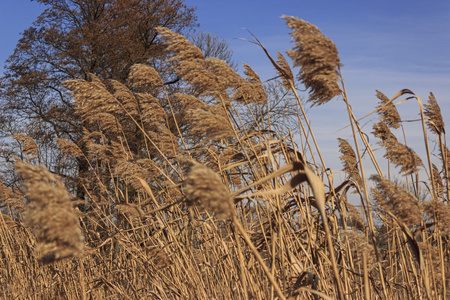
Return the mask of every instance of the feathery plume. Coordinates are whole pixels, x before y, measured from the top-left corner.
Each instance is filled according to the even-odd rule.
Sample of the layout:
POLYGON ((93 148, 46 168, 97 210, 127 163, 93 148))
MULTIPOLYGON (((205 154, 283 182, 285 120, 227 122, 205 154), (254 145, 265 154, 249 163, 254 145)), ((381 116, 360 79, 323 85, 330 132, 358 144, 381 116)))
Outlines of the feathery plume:
POLYGON ((174 135, 166 126, 162 124, 158 124, 153 131, 148 132, 148 134, 152 140, 156 145, 162 153, 170 155, 176 155, 179 150, 179 145, 177 139, 174 135))
POLYGON ((382 140, 378 143, 386 149, 384 157, 392 161, 396 166, 400 166, 401 168, 400 172, 402 172, 407 175, 417 172, 419 166, 424 166, 422 161, 415 151, 409 147, 399 142, 395 136, 391 132, 385 122, 381 121, 373 125, 374 130, 373 134, 382 140))
POLYGON ((181 35, 170 30, 170 29, 162 27, 156 27, 155 29, 159 32, 166 41, 167 47, 167 51, 175 54, 168 61, 186 60, 199 59, 204 60, 204 56, 201 50, 190 42, 188 39, 181 35))
POLYGON ((16 161, 16 171, 24 180, 24 186, 26 190, 28 218, 28 223, 34 227, 38 241, 37 251, 41 254, 40 261, 45 264, 51 263, 63 259, 79 255, 83 250, 83 238, 78 219, 70 202, 70 196, 65 187, 61 179, 42 166, 35 166, 27 164, 21 161, 16 161))
POLYGON ((440 108, 432 92, 429 96, 428 99, 428 104, 424 105, 425 109, 424 114, 428 117, 427 124, 430 130, 436 134, 439 135, 443 133, 445 133, 445 127, 443 119, 440 108))
POLYGON ((397 138, 391 132, 389 128, 385 122, 381 121, 379 122, 374 124, 373 126, 374 132, 373 131, 374 136, 382 140, 382 142, 384 142, 388 140, 397 140, 397 138))
POLYGON ((396 129, 396 128, 400 127, 401 118, 395 106, 391 101, 390 103, 390 99, 381 92, 377 90, 376 91, 376 97, 381 100, 377 108, 379 108, 378 112, 380 116, 381 120, 391 127, 396 129))
POLYGON ((206 62, 202 51, 183 36, 163 27, 157 27, 156 29, 162 36, 167 46, 167 52, 174 54, 168 60, 169 62, 173 62, 176 70, 176 74, 191 84, 195 89, 198 94, 200 94, 208 90, 209 87, 216 84, 216 76, 207 70, 206 69, 206 62))
POLYGON ((137 93, 136 97, 139 102, 141 114, 141 119, 144 124, 157 126, 159 124, 165 122, 166 118, 166 114, 164 109, 158 100, 150 94, 137 93))
POLYGON ((284 86, 286 90, 290 90, 291 86, 290 81, 294 82, 294 76, 292 72, 292 70, 286 59, 282 53, 278 52, 277 59, 277 64, 281 69, 280 71, 277 67, 276 71, 282 79, 281 85, 283 85, 284 86))
POLYGON ((196 162, 192 161, 192 164, 188 171, 185 181, 185 191, 188 202, 186 203, 189 205, 196 205, 204 209, 214 212, 218 218, 223 219, 230 218, 234 212, 234 204, 230 193, 227 187, 223 183, 220 176, 210 169, 196 162))
POLYGON ((136 177, 143 179, 150 179, 154 177, 155 173, 153 169, 148 169, 136 161, 136 162, 126 160, 122 160, 117 163, 114 168, 113 175, 117 176, 127 180, 132 187, 138 191, 144 191, 143 187, 140 180, 136 177))
POLYGON ((389 211, 401 219, 406 224, 417 224, 422 220, 421 207, 419 200, 411 193, 402 187, 391 181, 386 179, 384 179, 377 175, 375 175, 370 178, 376 183, 376 188, 371 189, 373 197, 382 210, 389 211))
POLYGON ((357 232, 353 231, 344 231, 343 234, 348 239, 350 252, 353 258, 353 261, 356 266, 361 269, 363 268, 362 263, 363 265, 363 253, 365 252, 369 259, 368 264, 368 268, 371 269, 376 266, 375 251, 373 245, 369 243, 366 236, 357 232))
POLYGON ((229 64, 218 58, 212 57, 206 59, 206 69, 216 76, 217 88, 217 92, 221 92, 226 89, 235 87, 238 83, 241 78, 239 74, 234 71, 229 65, 229 64))
POLYGON ((55 138, 55 140, 59 145, 62 152, 73 156, 75 157, 79 157, 83 156, 83 153, 81 149, 74 143, 67 140, 62 139, 58 138, 55 138))
POLYGON ((23 143, 22 151, 25 155, 32 156, 38 155, 39 151, 39 149, 36 143, 32 138, 27 135, 18 133, 20 134, 15 134, 10 137, 14 138, 17 141, 23 143))
POLYGON ((234 131, 227 118, 219 114, 214 114, 213 112, 199 108, 196 108, 187 110, 185 117, 186 122, 190 125, 190 132, 193 137, 199 138, 206 137, 212 139, 218 139, 229 138, 234 136, 234 131))
POLYGON ((354 151, 348 141, 345 140, 341 138, 338 138, 340 151, 342 154, 340 158, 344 165, 344 167, 343 171, 351 178, 355 180, 360 187, 362 186, 362 180, 359 171, 358 167, 358 163, 355 152, 354 151))
POLYGON ((101 133, 93 131, 95 132, 84 133, 82 141, 86 145, 88 157, 95 159, 103 160, 112 164, 119 160, 129 159, 130 154, 125 152, 122 144, 118 143, 114 141, 110 141, 109 144, 100 144, 99 142, 103 137, 101 133))
POLYGON ((450 220, 450 205, 442 202, 436 199, 431 200, 424 203, 424 211, 429 217, 434 219, 435 223, 435 227, 436 225, 442 233, 443 232, 446 236, 450 234, 450 226, 449 228, 450 220))
POLYGON ((432 168, 433 178, 435 182, 436 186, 436 190, 438 195, 443 195, 444 187, 441 176, 437 167, 435 164, 432 164, 432 168))
POLYGON ((115 134, 121 133, 123 130, 121 125, 118 119, 113 115, 105 112, 106 113, 99 113, 97 114, 96 123, 99 124, 100 128, 105 131, 109 131, 115 134))
POLYGON ((143 64, 134 64, 130 69, 128 77, 128 82, 131 87, 137 89, 141 91, 163 86, 163 82, 158 72, 153 68, 147 65, 143 64))
POLYGON ((414 150, 407 146, 401 143, 396 140, 389 140, 384 143, 386 149, 386 153, 384 157, 391 160, 397 167, 399 166, 401 167, 400 172, 404 173, 405 175, 409 175, 414 173, 418 171, 418 167, 424 166, 422 161, 418 155, 416 154, 414 150))
POLYGON ((83 120, 91 121, 95 122, 98 113, 105 113, 103 112, 113 113, 120 112, 120 108, 114 96, 108 91, 104 85, 97 82, 90 82, 80 79, 73 80, 69 80, 62 83, 63 86, 72 91, 73 100, 75 104, 75 108, 77 112, 83 120))
POLYGON ((204 102, 196 97, 192 95, 184 94, 180 93, 177 93, 173 94, 173 97, 179 101, 184 110, 188 110, 192 108, 200 108, 206 110, 209 108, 209 105, 204 102))
POLYGON ((300 80, 302 81, 306 88, 310 89, 310 97, 307 102, 312 102, 313 106, 323 104, 342 93, 338 83, 339 79, 339 68, 341 65, 337 49, 334 43, 327 37, 315 26, 305 21, 295 17, 283 16, 286 21, 288 27, 292 29, 291 35, 295 45, 294 50, 288 50, 288 54, 294 62, 294 66, 299 66, 301 69, 299 75, 300 80))
POLYGON ((23 212, 25 208, 25 205, 22 199, 23 198, 21 194, 18 190, 13 190, 3 184, 3 182, 0 177, 0 202, 8 207, 13 209, 17 212, 23 212))
POLYGON ((244 69, 245 67, 244 73, 247 77, 247 80, 240 78, 239 83, 235 89, 233 98, 242 103, 253 103, 262 104, 267 102, 267 97, 260 78, 254 70, 248 65, 244 63, 244 69))
MULTIPOLYGON (((126 111, 127 112, 134 117, 137 117, 139 113, 139 106, 135 96, 126 86, 119 82, 115 80, 110 80, 109 83, 111 87, 112 93, 113 96, 121 103, 126 111)), ((124 113, 126 112, 122 112, 120 113, 124 113)))
POLYGON ((357 208, 351 204, 350 204, 347 200, 345 206, 346 204, 348 215, 348 217, 350 221, 350 225, 354 228, 359 230, 364 231, 365 227, 365 222, 357 208))

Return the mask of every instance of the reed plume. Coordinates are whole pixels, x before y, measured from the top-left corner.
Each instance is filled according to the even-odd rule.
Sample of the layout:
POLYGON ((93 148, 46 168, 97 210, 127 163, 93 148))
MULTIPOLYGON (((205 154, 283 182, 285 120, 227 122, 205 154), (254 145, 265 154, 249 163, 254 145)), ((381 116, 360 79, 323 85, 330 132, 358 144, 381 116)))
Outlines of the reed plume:
POLYGON ((163 82, 158 72, 153 68, 147 65, 143 64, 134 64, 130 69, 128 77, 128 83, 131 87, 140 91, 143 91, 156 88, 157 87, 163 87, 163 82))
POLYGON ((278 52, 276 65, 277 64, 279 68, 280 69, 276 68, 277 72, 282 81, 281 80, 281 85, 283 85, 287 91, 291 89, 291 85, 294 81, 294 76, 292 72, 292 70, 283 54, 279 52, 278 52))
POLYGON ((390 140, 394 140, 396 141, 397 139, 394 134, 393 135, 386 123, 382 121, 379 122, 374 124, 373 127, 374 131, 373 132, 374 136, 382 140, 382 142, 385 142, 390 140))
POLYGON ((305 21, 295 17, 283 16, 286 21, 288 27, 292 29, 291 35, 295 45, 294 49, 287 52, 290 57, 294 62, 294 66, 300 67, 299 78, 306 88, 310 90, 310 96, 308 100, 313 106, 323 104, 342 93, 339 84, 339 69, 341 65, 337 49, 332 40, 327 37, 315 26, 305 21))
POLYGON ((384 179, 377 175, 375 175, 370 178, 376 183, 376 188, 371 189, 374 199, 382 210, 391 212, 406 224, 416 224, 422 221, 421 205, 418 199, 411 193, 404 188, 389 180, 384 179))
POLYGON ((220 219, 224 219, 231 218, 234 213, 234 206, 232 197, 227 187, 223 183, 220 176, 210 169, 196 162, 192 162, 185 179, 185 188, 184 190, 188 201, 188 205, 196 205, 206 210, 212 211, 220 219))
POLYGON ((30 137, 28 135, 22 134, 18 133, 20 134, 15 134, 11 136, 13 138, 19 142, 23 143, 22 147, 22 151, 25 155, 30 156, 37 156, 39 153, 39 148, 35 141, 30 137))
POLYGON ((114 168, 113 174, 116 176, 127 180, 132 187, 138 191, 143 191, 143 187, 141 181, 137 178, 146 179, 152 179, 156 175, 154 169, 155 168, 149 168, 149 166, 155 166, 152 164, 147 164, 141 160, 135 161, 121 160, 123 161, 118 161, 114 168))
POLYGON ((183 36, 163 27, 155 28, 164 40, 165 45, 167 45, 167 52, 173 54, 167 61, 174 64, 173 67, 176 71, 176 74, 188 82, 194 87, 196 94, 200 95, 204 92, 208 91, 211 85, 216 85, 216 79, 214 74, 206 70, 206 62, 202 51, 183 36))
POLYGON ((391 140, 386 143, 386 153, 384 157, 391 160, 396 166, 400 166, 400 172, 404 173, 405 175, 409 175, 417 172, 419 167, 424 166, 424 165, 421 159, 416 153, 413 149, 395 140, 391 140))
POLYGON ((389 126, 395 129, 399 127, 400 127, 401 118, 397 110, 395 105, 390 101, 390 99, 381 92, 377 90, 376 91, 376 97, 381 100, 380 101, 379 105, 377 106, 379 115, 380 115, 380 119, 386 123, 389 126))
POLYGON ((132 117, 137 118, 139 115, 140 107, 135 95, 123 84, 115 80, 111 80, 107 83, 111 86, 112 95, 121 103, 124 110, 126 110, 121 112, 123 114, 129 113, 132 117))
POLYGON ((199 108, 193 108, 195 109, 190 109, 186 112, 185 119, 189 125, 190 134, 194 137, 199 138, 220 139, 229 138, 234 136, 234 132, 232 127, 227 118, 221 115, 220 108, 217 108, 219 111, 212 109, 212 111, 206 110, 199 108))
POLYGON ((405 175, 409 175, 417 172, 420 166, 424 166, 421 158, 417 155, 415 151, 409 147, 399 142, 395 136, 391 132, 385 122, 381 121, 373 125, 374 130, 373 134, 382 140, 378 143, 383 146, 386 150, 384 157, 390 160, 397 166, 401 166, 400 172, 404 173, 405 175))
POLYGON ((358 165, 358 161, 355 153, 348 141, 345 140, 341 138, 338 138, 340 151, 342 154, 340 158, 344 165, 343 171, 352 179, 357 183, 359 187, 362 187, 362 180, 359 172, 358 165))
POLYGON ((445 235, 450 235, 450 226, 449 228, 450 220, 450 205, 441 201, 437 199, 432 199, 424 203, 423 208, 424 206, 424 211, 429 218, 433 219, 435 226, 445 235))
POLYGON ((22 200, 22 196, 20 192, 16 189, 12 189, 4 185, 4 184, 0 177, 0 205, 4 207, 5 206, 8 208, 8 212, 10 213, 14 212, 17 213, 21 213, 25 210, 25 205, 23 201, 22 200))
POLYGON ((84 121, 93 122, 97 121, 97 114, 106 112, 113 114, 121 111, 116 99, 108 90, 104 84, 101 84, 97 81, 93 81, 89 82, 81 79, 77 79, 73 80, 68 80, 62 83, 63 86, 72 91, 72 95, 76 111, 84 121))
POLYGON ((432 92, 429 96, 428 99, 428 104, 424 105, 425 109, 424 113, 427 118, 428 116, 427 124, 430 130, 434 133, 438 135, 445 133, 445 127, 443 119, 440 108, 432 92))
POLYGON ((165 125, 161 124, 157 124, 153 130, 148 132, 148 135, 162 153, 170 155, 176 155, 179 150, 179 146, 177 138, 174 135, 165 125))
POLYGON ((200 108, 208 111, 209 105, 204 102, 200 99, 192 95, 179 93, 174 93, 173 97, 178 100, 178 101, 185 111, 194 108, 200 108))
POLYGON ((140 117, 143 123, 149 125, 157 126, 159 124, 165 123, 166 119, 166 113, 164 109, 156 98, 150 94, 146 93, 136 93, 136 97, 139 102, 140 106, 140 112, 141 116, 140 117))
POLYGON ((234 91, 234 96, 233 98, 242 103, 253 103, 262 104, 267 102, 267 96, 259 76, 257 74, 250 66, 244 63, 244 73, 247 77, 247 79, 240 78, 238 82, 239 82, 237 86, 234 91))
POLYGON ((25 195, 28 202, 27 205, 28 224, 34 228, 38 242, 37 251, 40 255, 40 261, 45 264, 51 263, 62 259, 76 256, 81 254, 83 250, 83 237, 77 216, 70 202, 70 196, 65 187, 60 177, 56 176, 43 166, 35 166, 27 164, 21 161, 16 161, 16 171, 24 180, 23 184, 26 190, 25 195))
POLYGON ((83 156, 83 153, 81 149, 74 143, 64 139, 59 138, 55 138, 55 140, 59 145, 62 152, 75 157, 79 157, 83 156))

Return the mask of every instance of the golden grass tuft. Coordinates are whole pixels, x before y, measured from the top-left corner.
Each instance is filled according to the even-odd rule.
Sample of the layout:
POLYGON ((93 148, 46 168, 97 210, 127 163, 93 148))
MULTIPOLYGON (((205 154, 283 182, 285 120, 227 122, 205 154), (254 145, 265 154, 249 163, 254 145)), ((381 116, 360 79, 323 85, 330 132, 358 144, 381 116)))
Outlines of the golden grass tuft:
POLYGON ((11 136, 13 138, 19 142, 23 143, 22 147, 22 151, 25 155, 32 156, 37 156, 39 153, 39 148, 35 141, 30 137, 28 135, 22 134, 18 133, 20 134, 15 134, 11 136))
POLYGON ((374 198, 376 202, 382 210, 391 212, 406 224, 410 225, 419 223, 423 220, 421 211, 422 207, 419 201, 411 192, 391 181, 375 175, 370 178, 376 183, 376 188, 371 189, 374 198))
POLYGON ((373 134, 377 137, 381 139, 380 143, 386 150, 386 154, 383 156, 393 162, 396 166, 400 166, 400 172, 404 173, 405 175, 409 175, 418 172, 418 168, 424 165, 421 159, 414 150, 407 146, 399 142, 395 136, 389 129, 386 123, 381 121, 373 125, 374 130, 373 134))
MULTIPOLYGON (((334 44, 314 26, 297 18, 285 17, 297 46, 290 53, 301 70, 300 79, 310 90, 310 101, 314 105, 324 104, 340 92, 349 112, 354 141, 351 146, 348 139, 338 139, 346 178, 326 166, 299 94, 289 64, 279 52, 275 63, 256 37, 253 42, 261 47, 278 73, 276 85, 283 85, 282 96, 262 92, 262 81, 253 69, 244 64, 246 79, 241 77, 222 60, 207 58, 184 37, 167 29, 158 28, 164 42, 157 45, 167 50, 166 72, 162 77, 145 65, 132 66, 128 82, 104 81, 94 75, 88 80, 67 81, 64 85, 72 90, 77 113, 82 117, 81 137, 75 144, 60 138, 68 138, 69 133, 62 133, 48 149, 36 133, 36 143, 44 154, 38 158, 50 168, 17 162, 17 174, 3 169, 3 182, 0 186, 0 299, 7 299, 88 299, 326 299, 447 299, 450 274, 448 182, 449 151, 445 146, 444 124, 439 122, 437 102, 429 101, 426 116, 429 128, 437 134, 430 137, 423 131, 425 145, 437 138, 438 146, 427 154, 428 163, 425 167, 416 153, 406 146, 410 121, 402 123, 404 145, 398 141, 390 128, 397 128, 401 121, 395 111, 406 101, 400 101, 394 106, 387 97, 377 92, 380 121, 372 129, 386 153, 372 150, 364 128, 352 111, 346 92, 339 89, 340 64, 334 44), (276 118, 277 114, 298 110, 298 118, 287 123, 276 118), (161 78, 174 78, 175 84, 162 85, 161 78), (368 188, 366 175, 377 172, 368 188), (84 256, 78 259, 65 259, 79 255, 84 248, 84 256), (295 97, 296 104, 286 100, 286 95, 295 97), (386 164, 379 164, 384 153, 386 164), (390 162, 402 168, 390 168, 390 162)), ((406 95, 414 95, 410 90, 401 90, 393 99, 406 95)), ((6 158, 18 150, 0 149, 6 158)), ((29 142, 27 136, 19 137, 21 146, 29 142)))
POLYGON ((399 127, 400 127, 401 118, 395 106, 390 100, 390 99, 381 92, 377 90, 376 91, 376 97, 381 100, 380 101, 379 105, 377 107, 379 110, 380 117, 382 121, 386 123, 389 126, 395 129, 399 127))
POLYGON ((64 139, 58 138, 55 139, 55 140, 59 145, 62 152, 73 156, 75 157, 79 157, 83 156, 83 153, 81 149, 74 143, 64 139))
POLYGON ((260 79, 256 72, 248 65, 244 63, 244 73, 247 77, 247 81, 241 77, 237 86, 234 91, 234 99, 241 103, 251 103, 262 104, 267 102, 267 96, 260 79))
POLYGON ((343 171, 352 179, 357 183, 359 187, 362 187, 362 180, 359 171, 358 167, 358 163, 356 155, 348 141, 345 140, 341 138, 338 138, 340 151, 342 154, 340 158, 344 165, 344 167, 343 171))
POLYGON ((42 166, 35 166, 27 164, 21 161, 16 161, 16 171, 24 180, 23 184, 26 189, 25 195, 27 200, 27 221, 34 229, 38 240, 38 244, 36 250, 40 255, 39 259, 42 263, 47 264, 60 260, 80 255, 82 253, 84 245, 84 239, 79 225, 79 221, 70 202, 70 196, 65 187, 61 179, 42 166))
POLYGON ((128 82, 131 87, 140 90, 152 89, 163 86, 163 82, 158 72, 153 68, 147 65, 143 64, 134 64, 130 69, 128 77, 128 82))
POLYGON ((337 49, 332 40, 327 37, 315 26, 307 22, 296 17, 282 16, 286 21, 287 26, 293 30, 290 33, 295 44, 294 49, 287 52, 290 57, 294 62, 294 66, 300 67, 299 78, 306 88, 310 90, 310 96, 308 100, 313 105, 320 105, 329 101, 333 98, 341 94, 341 90, 339 86, 339 69, 341 65, 337 49))
POLYGON ((218 219, 227 219, 232 217, 234 213, 234 206, 232 198, 228 188, 224 185, 220 176, 210 169, 196 162, 192 162, 192 164, 188 171, 186 178, 184 181, 185 185, 184 191, 186 195, 188 205, 196 205, 206 210, 214 212, 218 219))
POLYGON ((428 117, 427 122, 429 129, 433 132, 438 135, 445 133, 445 127, 443 119, 440 108, 432 92, 429 96, 428 99, 428 104, 424 105, 425 109, 425 116, 428 117))
POLYGON ((220 114, 214 114, 214 111, 210 111, 199 108, 193 108, 195 109, 190 109, 186 112, 185 119, 190 125, 189 131, 192 136, 203 138, 212 139, 220 139, 229 138, 234 136, 234 132, 232 127, 227 118, 220 114))

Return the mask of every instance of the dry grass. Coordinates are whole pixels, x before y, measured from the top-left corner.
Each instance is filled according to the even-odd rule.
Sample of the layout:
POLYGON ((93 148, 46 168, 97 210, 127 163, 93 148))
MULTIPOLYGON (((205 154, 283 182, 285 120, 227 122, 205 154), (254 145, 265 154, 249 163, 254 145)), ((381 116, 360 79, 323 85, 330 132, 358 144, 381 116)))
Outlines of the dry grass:
MULTIPOLYGON (((185 38, 164 28, 159 28, 176 74, 183 80, 175 94, 168 93, 155 69, 142 65, 132 67, 127 85, 114 81, 102 82, 92 74, 90 80, 71 80, 63 84, 72 91, 77 112, 86 123, 79 145, 62 139, 56 140, 66 157, 87 164, 87 172, 61 178, 42 166, 33 164, 41 154, 38 145, 27 136, 16 135, 25 156, 17 159, 17 173, 24 180, 17 188, 1 185, 0 244, 0 298, 9 299, 396 299, 448 299, 447 287, 450 282, 448 180, 449 151, 445 145, 445 129, 436 99, 431 95, 423 113, 420 98, 405 89, 390 99, 378 91, 380 122, 374 125, 374 134, 386 150, 385 160, 399 167, 390 167, 388 179, 378 163, 379 154, 374 152, 351 109, 340 74, 340 62, 335 45, 313 25, 293 17, 285 17, 295 42, 288 54, 300 68, 300 80, 310 91, 311 105, 323 104, 337 96, 345 101, 353 130, 354 147, 345 139, 338 139, 346 179, 341 181, 326 167, 295 86, 293 74, 286 59, 280 53, 275 61, 269 57, 280 77, 279 83, 297 98, 298 127, 303 139, 295 140, 292 134, 282 135, 270 118, 259 108, 268 102, 260 77, 245 64, 245 79, 219 59, 208 59, 185 38), (393 101, 404 95, 417 100, 424 130, 427 126, 440 145, 434 156, 427 152, 428 165, 389 128, 399 128, 402 120, 393 101), (366 163, 373 164, 377 173, 368 180, 366 163), (242 118, 253 118, 258 126, 249 129, 242 118)), ((424 131, 424 142, 428 150, 429 139, 424 131)))

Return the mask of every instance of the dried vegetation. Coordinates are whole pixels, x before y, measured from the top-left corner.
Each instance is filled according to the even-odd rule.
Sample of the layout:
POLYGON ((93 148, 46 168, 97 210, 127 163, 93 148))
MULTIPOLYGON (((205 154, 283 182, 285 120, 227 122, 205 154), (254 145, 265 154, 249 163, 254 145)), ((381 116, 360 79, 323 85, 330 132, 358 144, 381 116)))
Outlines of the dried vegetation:
MULTIPOLYGON (((158 73, 147 65, 132 66, 127 85, 115 81, 103 82, 94 75, 88 80, 74 79, 63 84, 72 91, 76 110, 86 125, 80 145, 58 138, 61 150, 68 158, 87 163, 89 172, 61 178, 41 165, 39 149, 32 139, 23 135, 13 136, 23 147, 23 157, 17 158, 16 169, 23 183, 16 187, 1 186, 0 244, 1 265, 0 272, 0 298, 9 299, 357 299, 448 299, 449 264, 448 150, 445 145, 445 130, 439 106, 432 93, 424 111, 420 99, 409 90, 403 90, 390 99, 378 91, 380 122, 374 125, 374 133, 385 153, 390 175, 384 175, 374 152, 351 110, 349 114, 356 147, 343 138, 338 140, 346 179, 339 182, 325 165, 294 85, 294 76, 284 56, 279 54, 276 61, 269 57, 280 77, 279 83, 297 97, 298 125, 300 133, 306 137, 297 142, 291 134, 281 135, 270 119, 270 115, 258 116, 258 108, 268 103, 259 75, 245 64, 245 80, 222 60, 205 58, 201 51, 182 36, 164 28, 157 28, 169 51, 174 73, 184 81, 176 94, 168 94, 158 73), (390 130, 403 126, 393 101, 405 95, 418 102, 427 153, 425 162, 390 130), (436 155, 432 156, 428 148, 427 126, 439 145, 436 155), (258 126, 249 128, 240 116, 246 108, 258 126), (368 179, 362 162, 373 164, 377 173, 368 179), (358 145, 362 142, 367 158, 363 159, 358 145)), ((293 17, 285 17, 295 44, 288 54, 300 68, 299 79, 310 92, 309 102, 313 105, 323 105, 336 96, 348 103, 340 75, 341 64, 335 45, 316 26, 293 17)))

